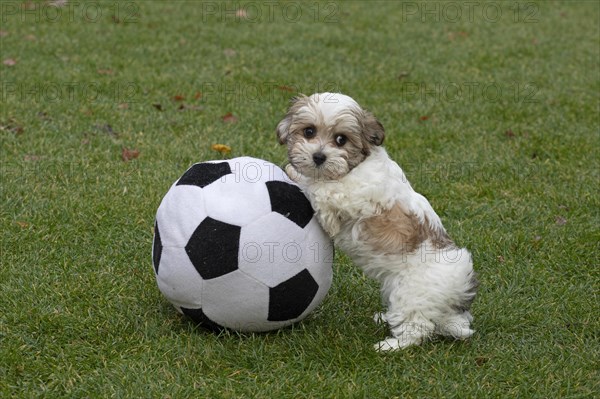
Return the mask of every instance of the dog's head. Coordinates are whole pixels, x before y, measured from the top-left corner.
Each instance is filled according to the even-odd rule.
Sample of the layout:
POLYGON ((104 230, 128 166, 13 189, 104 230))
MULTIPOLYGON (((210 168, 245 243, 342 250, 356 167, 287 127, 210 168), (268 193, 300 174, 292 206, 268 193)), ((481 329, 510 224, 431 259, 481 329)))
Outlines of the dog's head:
POLYGON ((380 122, 370 113, 364 110, 351 97, 338 93, 320 93, 309 96, 294 97, 287 113, 277 126, 277 134, 280 144, 287 144, 289 161, 297 172, 309 178, 325 180, 336 180, 346 175, 369 155, 373 147, 381 145, 384 139, 384 129, 380 122))

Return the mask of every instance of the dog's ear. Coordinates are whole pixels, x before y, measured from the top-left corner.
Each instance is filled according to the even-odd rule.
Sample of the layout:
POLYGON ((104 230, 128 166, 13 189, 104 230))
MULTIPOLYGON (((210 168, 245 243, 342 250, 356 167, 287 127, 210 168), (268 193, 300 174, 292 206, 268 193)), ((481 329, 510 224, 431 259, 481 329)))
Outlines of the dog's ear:
POLYGON ((385 131, 383 125, 369 112, 365 111, 361 119, 362 129, 363 138, 371 145, 378 146, 382 145, 385 137, 385 131))
POLYGON ((290 105, 287 112, 285 116, 278 124, 276 128, 276 132, 278 140, 281 145, 285 144, 289 135, 290 131, 289 130, 292 123, 293 117, 296 112, 305 104, 308 98, 304 95, 301 95, 290 98, 290 105))

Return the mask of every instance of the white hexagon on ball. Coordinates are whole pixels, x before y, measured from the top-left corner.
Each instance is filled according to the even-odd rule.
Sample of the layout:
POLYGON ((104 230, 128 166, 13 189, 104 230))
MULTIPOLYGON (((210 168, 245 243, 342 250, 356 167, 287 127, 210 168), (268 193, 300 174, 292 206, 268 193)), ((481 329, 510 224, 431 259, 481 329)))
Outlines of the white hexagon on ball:
POLYGON ((282 170, 270 162, 250 157, 245 157, 224 161, 212 161, 195 164, 175 183, 164 197, 157 211, 152 259, 159 289, 176 308, 203 326, 212 329, 228 328, 240 331, 267 331, 287 326, 303 319, 322 302, 331 285, 332 277, 333 246, 331 241, 319 226, 309 202, 296 185, 290 181, 282 170))

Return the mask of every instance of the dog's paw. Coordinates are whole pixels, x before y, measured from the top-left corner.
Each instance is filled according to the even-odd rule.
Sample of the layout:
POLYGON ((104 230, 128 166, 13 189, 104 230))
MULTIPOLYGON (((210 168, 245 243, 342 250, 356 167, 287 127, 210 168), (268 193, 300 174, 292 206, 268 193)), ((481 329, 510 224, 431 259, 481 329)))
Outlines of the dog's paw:
POLYGON ((375 344, 374 349, 378 352, 389 352, 410 347, 411 346, 420 344, 423 340, 419 337, 402 336, 400 337, 390 337, 375 344))
POLYGON ((439 330, 438 333, 442 335, 452 337, 458 340, 464 340, 469 338, 476 332, 467 326, 451 325, 439 330))
POLYGON ((293 164, 287 164, 284 169, 286 171, 285 172, 290 179, 295 182, 298 182, 300 175, 298 171, 291 165, 293 164))
POLYGON ((379 325, 387 323, 387 318, 386 320, 385 312, 377 312, 373 315, 373 319, 375 323, 379 325))
POLYGON ((463 340, 469 338, 474 334, 474 330, 470 329, 470 324, 473 320, 472 316, 467 310, 466 312, 449 317, 442 322, 436 325, 436 333, 443 335, 452 337, 463 340))

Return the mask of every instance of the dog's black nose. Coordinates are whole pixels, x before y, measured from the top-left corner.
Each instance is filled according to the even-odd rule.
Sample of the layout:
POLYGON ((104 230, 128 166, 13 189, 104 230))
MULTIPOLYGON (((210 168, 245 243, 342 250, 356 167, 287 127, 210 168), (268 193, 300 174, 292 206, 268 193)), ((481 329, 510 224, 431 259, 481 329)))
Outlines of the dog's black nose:
POLYGON ((322 153, 321 152, 313 154, 313 160, 316 165, 319 166, 324 163, 327 157, 322 153))

